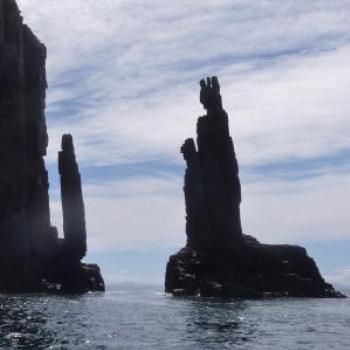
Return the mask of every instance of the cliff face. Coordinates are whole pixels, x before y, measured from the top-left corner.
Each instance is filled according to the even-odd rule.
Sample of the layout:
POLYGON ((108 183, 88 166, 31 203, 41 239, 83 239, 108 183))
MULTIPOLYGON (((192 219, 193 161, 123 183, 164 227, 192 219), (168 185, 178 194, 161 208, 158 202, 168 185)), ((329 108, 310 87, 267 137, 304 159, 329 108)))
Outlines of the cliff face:
POLYGON ((229 133, 227 113, 223 110, 219 84, 217 77, 201 81, 200 101, 208 113, 197 120, 197 150, 193 139, 187 139, 181 149, 187 164, 184 187, 186 208, 186 225, 187 243, 186 247, 170 258, 166 268, 165 285, 166 292, 176 295, 189 295, 239 297, 261 297, 266 296, 279 297, 284 296, 307 297, 342 297, 340 293, 336 292, 332 286, 324 281, 315 263, 302 247, 285 245, 268 245, 262 244, 252 237, 242 234, 240 215, 241 189, 238 173, 238 166, 232 139, 229 133))
MULTIPOLYGON (((64 276, 59 271, 62 258, 62 242, 58 238, 57 231, 50 223, 48 187, 48 176, 44 162, 48 141, 44 110, 45 110, 45 94, 47 86, 45 69, 46 55, 46 48, 23 22, 19 10, 14 0, 0 0, 0 291, 43 291, 49 283, 59 282, 63 285, 64 276), (60 274, 60 281, 54 280, 60 274)), ((85 246, 79 256, 79 263, 86 250, 85 246)))
POLYGON ((44 112, 46 81, 45 70, 46 49, 31 32, 29 28, 23 25, 18 9, 14 1, 2 0, 0 11, 0 149, 1 156, 0 171, 0 240, 1 280, 8 280, 8 289, 28 289, 37 288, 39 281, 38 264, 44 253, 43 247, 47 245, 49 237, 50 220, 48 196, 48 182, 43 157, 46 151, 47 143, 47 137, 44 112), (8 271, 8 266, 13 266, 15 270, 8 271))

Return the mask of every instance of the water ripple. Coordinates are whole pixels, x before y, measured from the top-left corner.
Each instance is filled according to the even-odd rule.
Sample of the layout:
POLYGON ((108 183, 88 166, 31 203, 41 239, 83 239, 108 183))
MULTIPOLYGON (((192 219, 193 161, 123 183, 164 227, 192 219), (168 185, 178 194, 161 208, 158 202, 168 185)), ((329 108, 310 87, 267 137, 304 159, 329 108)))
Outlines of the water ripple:
POLYGON ((192 349, 282 349, 286 350, 315 349, 348 349, 350 338, 348 330, 350 323, 350 300, 310 299, 288 299, 247 301, 191 298, 174 298, 166 296, 157 289, 133 286, 129 288, 117 288, 104 294, 93 293, 78 297, 38 296, 31 295, 15 296, 0 296, 0 349, 118 349, 192 349))

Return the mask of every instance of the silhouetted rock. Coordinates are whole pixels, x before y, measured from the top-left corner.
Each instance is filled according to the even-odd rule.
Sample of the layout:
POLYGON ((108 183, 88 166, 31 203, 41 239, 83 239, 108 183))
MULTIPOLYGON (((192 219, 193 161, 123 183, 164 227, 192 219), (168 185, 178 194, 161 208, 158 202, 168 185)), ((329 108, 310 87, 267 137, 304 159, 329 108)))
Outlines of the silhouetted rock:
POLYGON ((59 170, 61 181, 61 190, 63 217, 64 241, 66 254, 68 259, 74 261, 79 261, 85 256, 87 248, 86 241, 86 235, 85 214, 82 191, 81 178, 76 160, 72 136, 69 134, 62 137, 62 150, 59 154, 59 170))
POLYGON ((197 150, 193 139, 187 139, 181 149, 187 164, 184 189, 186 206, 186 224, 187 246, 171 257, 167 265, 165 281, 166 292, 176 295, 192 295, 249 298, 268 296, 273 297, 289 296, 298 297, 343 297, 324 281, 313 259, 308 256, 305 249, 298 246, 261 244, 255 238, 242 234, 240 215, 241 189, 236 158, 232 139, 229 133, 227 113, 223 110, 219 84, 217 77, 201 81, 200 101, 207 111, 206 115, 199 118, 197 125, 197 150))
MULTIPOLYGON (((46 55, 46 48, 23 22, 15 0, 0 0, 0 292, 23 292, 44 291, 53 286, 61 292, 68 291, 104 290, 103 281, 97 266, 79 263, 86 251, 84 216, 81 197, 82 216, 79 217, 79 227, 75 227, 71 220, 67 220, 69 241, 67 245, 65 240, 59 239, 57 229, 51 226, 50 217, 48 187, 48 176, 44 162, 48 141, 45 117, 46 73, 45 69, 46 55), (79 237, 75 252, 69 255, 66 246, 72 246, 75 237, 79 237), (72 275, 78 277, 81 284, 74 289, 70 280, 72 275)), ((67 171, 65 178, 70 178, 67 171)))
POLYGON ((188 239, 188 246, 202 250, 235 246, 242 238, 242 232, 240 216, 241 189, 238 174, 238 166, 232 140, 229 134, 227 113, 222 108, 220 89, 217 79, 201 81, 200 101, 207 110, 207 115, 199 118, 197 125, 197 137, 198 151, 196 150, 194 140, 187 139, 181 149, 187 164, 184 189, 185 195, 187 219, 186 231, 188 239))

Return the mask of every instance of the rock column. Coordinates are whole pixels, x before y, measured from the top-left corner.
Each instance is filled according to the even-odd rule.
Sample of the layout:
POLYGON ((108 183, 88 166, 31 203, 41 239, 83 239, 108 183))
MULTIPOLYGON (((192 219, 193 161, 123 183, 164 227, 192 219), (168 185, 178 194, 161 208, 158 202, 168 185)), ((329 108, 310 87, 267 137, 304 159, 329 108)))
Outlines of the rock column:
POLYGON ((190 248, 201 250, 208 250, 234 246, 242 237, 242 231, 240 217, 241 187, 238 175, 238 167, 232 139, 229 134, 228 119, 227 113, 223 110, 219 84, 217 78, 213 77, 201 82, 200 100, 208 113, 198 119, 197 128, 197 138, 198 150, 196 150, 194 140, 187 139, 181 150, 187 163, 184 189, 185 195, 187 219, 186 230, 188 239, 187 243, 190 248))
POLYGON ((85 213, 82 191, 81 178, 76 160, 72 136, 69 134, 62 136, 62 150, 59 154, 59 171, 61 178, 61 190, 64 227, 64 241, 67 257, 69 259, 78 262, 85 256, 87 248, 86 241, 86 236, 85 213))

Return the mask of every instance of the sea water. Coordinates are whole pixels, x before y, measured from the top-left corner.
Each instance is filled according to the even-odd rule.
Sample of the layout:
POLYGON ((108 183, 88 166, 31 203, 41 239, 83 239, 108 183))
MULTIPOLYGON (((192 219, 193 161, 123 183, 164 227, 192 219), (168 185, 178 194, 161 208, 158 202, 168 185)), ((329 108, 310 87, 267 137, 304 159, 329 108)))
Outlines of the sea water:
POLYGON ((184 298, 165 296, 161 287, 130 285, 120 285, 112 288, 105 293, 92 293, 81 296, 52 296, 42 295, 0 296, 0 349, 7 349, 192 349, 299 349, 350 349, 350 299, 287 299, 251 300, 184 298))

